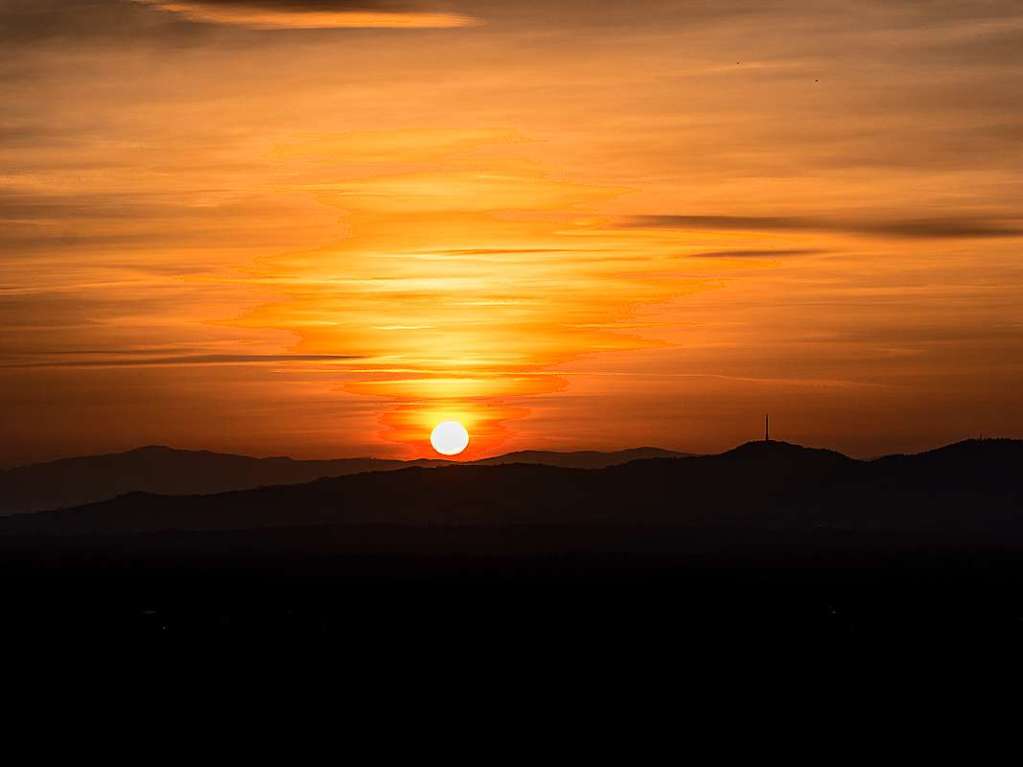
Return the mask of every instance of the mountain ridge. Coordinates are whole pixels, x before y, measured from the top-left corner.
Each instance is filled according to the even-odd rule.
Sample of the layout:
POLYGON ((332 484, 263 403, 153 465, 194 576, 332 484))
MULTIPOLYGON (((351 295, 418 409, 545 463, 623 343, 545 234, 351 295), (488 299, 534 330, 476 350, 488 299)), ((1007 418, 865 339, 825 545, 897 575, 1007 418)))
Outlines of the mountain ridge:
MULTIPOLYGON (((0 471, 0 516, 73 507, 112 498, 135 491, 174 495, 209 494, 283 484, 300 484, 324 477, 345 476, 374 471, 390 471, 413 467, 439 467, 454 464, 451 460, 422 458, 407 461, 366 457, 309 460, 280 456, 262 458, 203 450, 186 450, 163 445, 147 445, 120 452, 65 458, 0 471)), ((640 448, 621 451, 580 451, 573 453, 550 451, 527 451, 482 459, 478 463, 500 464, 520 461, 558 465, 599 468, 632 459, 640 454, 684 455, 656 448, 640 448)))
POLYGON ((95 535, 186 530, 236 530, 321 525, 345 530, 370 525, 421 527, 590 525, 726 527, 734 530, 920 532, 954 535, 963 530, 1023 540, 1023 501, 1016 478, 1023 442, 1006 440, 940 448, 893 461, 860 461, 838 453, 783 443, 751 443, 718 455, 640 460, 593 470, 522 463, 492 465, 456 464, 437 469, 409 467, 393 472, 369 472, 294 484, 233 491, 216 495, 171 496, 136 493, 71 509, 18 515, 0 520, 0 532, 9 535, 95 535), (927 468, 935 459, 958 458, 955 468, 933 473, 927 468))

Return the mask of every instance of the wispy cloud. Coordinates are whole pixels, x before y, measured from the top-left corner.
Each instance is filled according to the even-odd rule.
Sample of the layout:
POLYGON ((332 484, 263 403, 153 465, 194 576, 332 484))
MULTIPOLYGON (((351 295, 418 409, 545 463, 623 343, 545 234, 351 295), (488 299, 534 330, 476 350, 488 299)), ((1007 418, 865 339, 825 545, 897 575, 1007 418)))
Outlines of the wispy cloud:
POLYGON ((478 25, 480 21, 469 16, 449 11, 436 5, 414 2, 375 2, 371 0, 134 0, 139 3, 165 11, 180 14, 191 21, 235 25, 255 29, 402 28, 409 29, 454 28, 478 25))
POLYGON ((741 249, 739 250, 725 250, 698 252, 684 255, 690 258, 770 258, 789 257, 809 255, 818 255, 829 251, 818 249, 783 249, 767 250, 741 249))
POLYGON ((83 367, 87 368, 112 367, 152 367, 206 365, 273 364, 302 362, 333 363, 355 360, 361 358, 350 355, 282 355, 260 354, 209 354, 153 357, 116 358, 104 356, 93 359, 59 359, 11 362, 0 364, 4 368, 83 367))
POLYGON ((1023 228, 1014 219, 972 216, 952 216, 937 218, 877 219, 830 219, 807 217, 739 216, 716 215, 639 215, 625 218, 619 223, 626 228, 660 228, 717 231, 801 231, 834 232, 870 236, 917 239, 982 238, 1023 237, 1023 228))

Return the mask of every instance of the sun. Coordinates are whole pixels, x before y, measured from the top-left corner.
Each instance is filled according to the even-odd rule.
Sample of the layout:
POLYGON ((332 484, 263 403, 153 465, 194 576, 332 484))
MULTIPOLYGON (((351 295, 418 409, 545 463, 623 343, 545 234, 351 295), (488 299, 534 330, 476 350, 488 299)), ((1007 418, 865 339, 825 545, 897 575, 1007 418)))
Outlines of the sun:
POLYGON ((456 421, 446 421, 439 424, 432 430, 430 440, 435 451, 442 455, 449 456, 457 455, 463 452, 469 444, 469 434, 462 424, 456 421))

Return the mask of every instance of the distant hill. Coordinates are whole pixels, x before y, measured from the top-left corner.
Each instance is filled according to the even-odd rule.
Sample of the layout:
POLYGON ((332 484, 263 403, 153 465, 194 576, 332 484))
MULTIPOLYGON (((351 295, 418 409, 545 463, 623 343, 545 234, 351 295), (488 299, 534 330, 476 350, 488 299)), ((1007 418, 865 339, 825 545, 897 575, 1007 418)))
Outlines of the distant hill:
POLYGON ((176 530, 215 531, 316 526, 347 530, 371 526, 419 528, 619 527, 641 532, 646 529, 731 530, 732 537, 849 533, 941 536, 953 541, 967 534, 1000 541, 1023 540, 1023 498, 1018 477, 1023 461, 1023 442, 1006 440, 969 441, 923 454, 860 462, 835 452, 775 442, 750 443, 720 455, 639 460, 592 471, 524 463, 501 465, 454 465, 438 469, 413 468, 324 479, 302 485, 280 486, 203 496, 175 497, 138 493, 73 509, 0 519, 0 535, 105 535, 176 530))
POLYGON ((202 451, 180 450, 162 446, 148 446, 126 452, 66 459, 0 471, 0 515, 70 507, 107 499, 131 492, 145 492, 170 495, 208 494, 273 485, 305 483, 319 478, 342 476, 369 471, 385 471, 417 465, 430 466, 444 465, 445 461, 426 461, 408 462, 367 458, 304 461, 283 457, 259 458, 202 451))
POLYGON ((527 463, 568 468, 599 469, 634 461, 655 458, 675 458, 688 457, 688 454, 651 447, 643 447, 611 452, 589 451, 560 452, 544 451, 519 451, 473 462, 478 465, 499 465, 513 463, 527 463))
MULTIPOLYGON (((65 459, 0 472, 0 516, 21 513, 72 507, 113 498, 131 492, 144 492, 167 495, 203 495, 269 486, 305 483, 321 478, 416 467, 435 467, 447 465, 448 461, 426 459, 407 461, 361 458, 326 460, 296 460, 284 457, 259 458, 202 451, 179 450, 163 446, 149 446, 125 452, 65 459)), ((591 451, 574 453, 540 452, 522 452, 486 459, 480 463, 533 463, 584 468, 600 468, 642 458, 678 455, 655 447, 608 453, 591 451)))

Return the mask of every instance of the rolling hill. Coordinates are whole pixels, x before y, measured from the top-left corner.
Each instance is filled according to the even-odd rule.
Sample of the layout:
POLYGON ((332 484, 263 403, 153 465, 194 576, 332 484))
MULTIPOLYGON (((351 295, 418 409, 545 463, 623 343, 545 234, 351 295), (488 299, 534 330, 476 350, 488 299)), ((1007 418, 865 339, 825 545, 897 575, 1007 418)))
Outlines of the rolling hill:
MULTIPOLYGON (((447 465, 449 461, 424 459, 411 461, 359 458, 327 460, 296 460, 284 457, 260 458, 203 451, 190 451, 161 446, 149 446, 125 452, 65 459, 0 472, 0 516, 21 513, 72 507, 113 498, 130 492, 143 492, 167 495, 202 495, 269 486, 306 483, 321 478, 417 467, 435 467, 447 465)), ((484 459, 480 464, 531 463, 581 468, 601 468, 641 458, 674 456, 678 454, 653 447, 615 452, 590 451, 571 453, 531 451, 484 459)))
POLYGON ((1023 462, 1023 441, 988 440, 961 443, 923 454, 860 462, 835 452, 775 442, 749 443, 720 455, 639 460, 592 471, 522 462, 500 465, 453 465, 438 469, 418 467, 329 478, 303 484, 283 485, 211 495, 171 496, 136 492, 114 499, 70 509, 15 516, 0 520, 0 535, 99 535, 177 531, 224 531, 313 526, 348 528, 382 526, 417 528, 504 528, 546 526, 614 526, 632 528, 727 528, 740 531, 813 532, 824 530, 955 536, 969 534, 1009 538, 1023 534, 1023 507, 1017 474, 1023 462))

